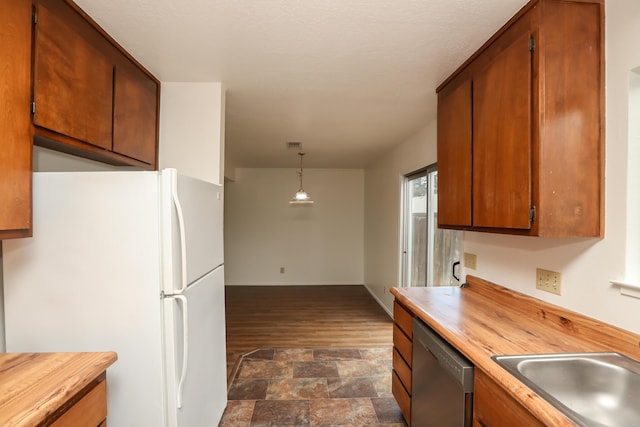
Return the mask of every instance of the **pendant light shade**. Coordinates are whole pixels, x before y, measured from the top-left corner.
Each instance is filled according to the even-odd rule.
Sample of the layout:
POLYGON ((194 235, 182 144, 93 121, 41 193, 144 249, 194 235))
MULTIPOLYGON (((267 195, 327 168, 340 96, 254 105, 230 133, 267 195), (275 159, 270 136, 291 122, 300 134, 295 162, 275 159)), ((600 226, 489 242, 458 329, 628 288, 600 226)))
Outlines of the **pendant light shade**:
POLYGON ((299 152, 298 154, 300 157, 300 169, 297 173, 299 177, 299 188, 293 197, 288 203, 292 206, 313 206, 314 202, 311 198, 305 191, 303 187, 303 160, 304 152, 299 152))

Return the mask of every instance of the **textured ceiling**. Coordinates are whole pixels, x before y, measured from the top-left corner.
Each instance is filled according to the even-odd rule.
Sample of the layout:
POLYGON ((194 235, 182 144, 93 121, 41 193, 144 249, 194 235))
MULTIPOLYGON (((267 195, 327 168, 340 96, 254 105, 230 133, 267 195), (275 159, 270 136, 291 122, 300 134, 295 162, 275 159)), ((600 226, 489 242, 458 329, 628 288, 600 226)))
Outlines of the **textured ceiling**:
POLYGON ((226 149, 231 163, 240 167, 295 167, 299 158, 285 147, 286 141, 302 141, 306 167, 360 168, 414 133, 435 117, 435 88, 524 4, 525 0, 151 0, 75 0, 78 4, 124 47, 162 81, 221 81, 226 89, 226 149))

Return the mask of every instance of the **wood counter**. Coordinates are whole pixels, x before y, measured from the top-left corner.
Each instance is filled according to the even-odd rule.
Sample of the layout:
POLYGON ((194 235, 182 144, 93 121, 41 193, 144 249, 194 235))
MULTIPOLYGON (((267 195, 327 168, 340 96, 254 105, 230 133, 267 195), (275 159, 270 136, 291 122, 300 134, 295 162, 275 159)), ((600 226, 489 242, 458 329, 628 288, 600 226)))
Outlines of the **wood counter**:
POLYGON ((391 293, 418 318, 423 321, 466 356, 473 364, 544 425, 551 426, 575 426, 576 424, 493 361, 490 357, 496 355, 534 354, 602 351, 615 351, 640 361, 640 336, 582 315, 519 293, 472 276, 467 276, 468 287, 392 288, 391 293))
MULTIPOLYGON (((78 420, 95 409, 91 403, 99 401, 106 389, 105 371, 118 358, 114 352, 98 352, 94 353, 10 353, 0 354, 0 425, 5 427, 14 426, 36 426, 81 425, 78 420), (78 409, 74 411, 75 404, 78 409)), ((97 414, 93 417, 103 417, 96 426, 106 417, 106 398, 104 398, 104 416, 97 414)))

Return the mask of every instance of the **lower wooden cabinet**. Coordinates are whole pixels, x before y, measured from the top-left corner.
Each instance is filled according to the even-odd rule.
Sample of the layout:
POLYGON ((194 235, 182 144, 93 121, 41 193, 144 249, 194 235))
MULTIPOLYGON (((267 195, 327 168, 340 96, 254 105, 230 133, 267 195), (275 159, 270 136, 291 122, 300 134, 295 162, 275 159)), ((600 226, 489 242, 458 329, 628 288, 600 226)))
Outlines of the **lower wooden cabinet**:
POLYGON ((102 379, 83 397, 71 407, 55 421, 51 425, 51 427, 78 427, 83 426, 90 427, 106 425, 107 410, 106 387, 106 380, 102 379))
POLYGON ((412 389, 412 368, 407 364, 398 351, 394 348, 393 355, 393 366, 394 372, 407 390, 410 392, 412 389))
POLYGON ((0 426, 102 427, 107 425, 107 396, 106 369, 117 360, 117 355, 113 352, 84 352, 80 353, 64 352, 60 353, 51 352, 47 353, 0 353, 0 426))
POLYGON ((505 390, 500 387, 481 370, 476 368, 474 380, 474 406, 473 427, 506 427, 521 426, 532 427, 545 426, 539 421, 528 411, 512 398, 505 390))
POLYGON ((394 344, 393 359, 392 393, 400 408, 407 424, 411 426, 411 396, 412 384, 411 380, 412 374, 412 365, 413 341, 412 327, 413 315, 404 307, 396 301, 394 303, 394 316, 393 339, 394 344))
POLYGON ((394 370, 392 374, 392 393, 402 413, 407 425, 411 426, 411 420, 410 416, 411 410, 411 396, 403 384, 394 370))

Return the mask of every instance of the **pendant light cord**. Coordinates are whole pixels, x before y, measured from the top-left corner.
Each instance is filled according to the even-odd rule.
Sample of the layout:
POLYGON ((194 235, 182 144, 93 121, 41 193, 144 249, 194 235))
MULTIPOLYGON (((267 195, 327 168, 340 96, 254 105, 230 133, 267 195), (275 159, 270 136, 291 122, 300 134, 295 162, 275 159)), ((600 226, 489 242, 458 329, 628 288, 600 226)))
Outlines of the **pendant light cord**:
POLYGON ((303 190, 303 181, 302 177, 303 173, 303 157, 305 153, 303 152, 299 152, 300 160, 300 171, 298 172, 300 180, 300 190, 304 191, 303 190))

